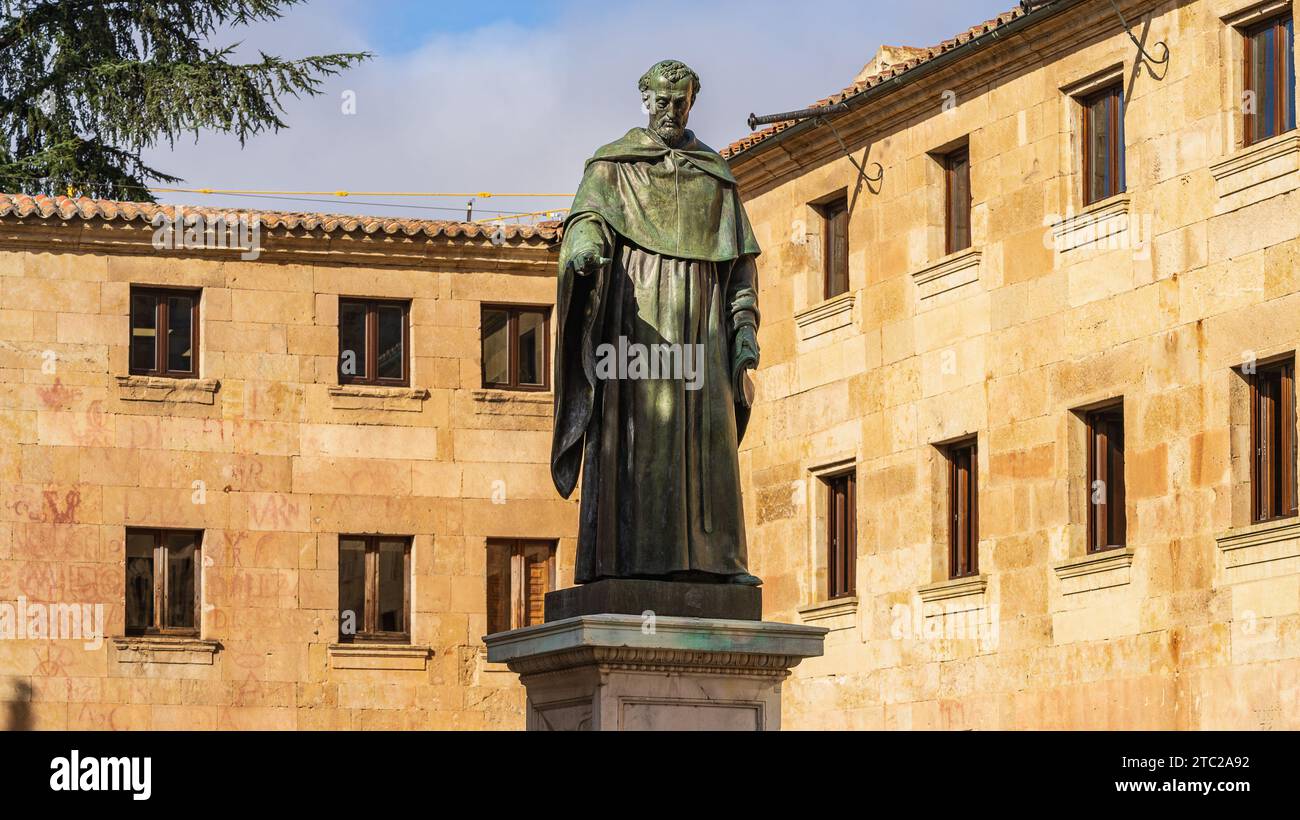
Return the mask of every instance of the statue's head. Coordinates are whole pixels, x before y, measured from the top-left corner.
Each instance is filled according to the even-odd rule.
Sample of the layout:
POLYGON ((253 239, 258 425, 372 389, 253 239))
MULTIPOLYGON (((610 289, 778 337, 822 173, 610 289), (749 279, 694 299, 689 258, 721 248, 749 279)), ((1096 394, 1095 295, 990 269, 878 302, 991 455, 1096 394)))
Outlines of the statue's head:
POLYGON ((665 60, 655 64, 640 78, 639 85, 644 105, 649 112, 649 128, 669 145, 678 145, 683 138, 691 109, 700 89, 700 81, 698 75, 681 61, 665 60))

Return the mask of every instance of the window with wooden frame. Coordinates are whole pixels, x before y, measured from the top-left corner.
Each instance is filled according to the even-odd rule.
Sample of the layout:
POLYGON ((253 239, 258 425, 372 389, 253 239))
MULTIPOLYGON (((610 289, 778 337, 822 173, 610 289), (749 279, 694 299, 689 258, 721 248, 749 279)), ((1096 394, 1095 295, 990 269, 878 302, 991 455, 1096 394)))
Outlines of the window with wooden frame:
POLYGON ((1252 519, 1257 522, 1289 517, 1297 514, 1295 389, 1294 384, 1294 358, 1259 366, 1254 374, 1249 375, 1251 410, 1252 466, 1252 519))
POLYGON ((192 290, 134 287, 130 290, 130 330, 129 370, 130 374, 176 378, 196 378, 198 374, 199 311, 200 291, 192 290))
POLYGON ((826 490, 826 571, 828 586, 828 598, 833 599, 851 596, 856 593, 856 485, 855 471, 823 478, 826 490))
POLYGON ((848 233, 849 211, 847 195, 841 195, 817 205, 816 209, 822 218, 823 228, 822 242, 823 254, 823 297, 827 299, 849 292, 849 242, 848 233))
POLYGON ((1093 553, 1124 546, 1126 541, 1123 404, 1116 404, 1088 412, 1085 416, 1088 434, 1087 485, 1089 494, 1088 515, 1088 551, 1093 553))
POLYGON ((971 232, 971 218, 972 200, 970 180, 970 153, 968 147, 963 147, 949 153, 943 157, 945 176, 945 211, 946 253, 951 254, 968 248, 972 245, 971 232))
POLYGON ((125 535, 125 572, 126 584, 125 607, 125 626, 127 635, 143 635, 150 634, 198 637, 200 626, 201 531, 187 530, 128 528, 125 535))
POLYGON ((1122 84, 1116 84, 1081 98, 1083 131, 1082 140, 1083 152, 1084 204, 1089 205, 1126 191, 1122 84))
POLYGON ((1287 13, 1243 30, 1244 53, 1244 143, 1249 145, 1292 130, 1296 128, 1294 36, 1293 17, 1287 13))
POLYGON ((946 447, 948 466, 948 497, 949 577, 953 579, 978 575, 978 521, 977 446, 974 439, 946 447))
POLYGON ((487 566, 486 603, 489 634, 544 623, 544 594, 555 589, 555 564, 556 542, 546 540, 514 539, 489 539, 487 546, 487 566))
POLYGON ((339 535, 339 588, 340 642, 368 641, 402 643, 410 642, 411 582, 411 538, 406 536, 378 535, 339 535))
POLYGON ((483 305, 481 317, 482 364, 482 379, 484 388, 529 391, 544 391, 549 389, 550 357, 549 308, 531 306, 483 305))
POLYGON ((409 348, 410 334, 408 301, 347 298, 339 299, 339 355, 338 378, 340 384, 395 386, 409 386, 409 348))

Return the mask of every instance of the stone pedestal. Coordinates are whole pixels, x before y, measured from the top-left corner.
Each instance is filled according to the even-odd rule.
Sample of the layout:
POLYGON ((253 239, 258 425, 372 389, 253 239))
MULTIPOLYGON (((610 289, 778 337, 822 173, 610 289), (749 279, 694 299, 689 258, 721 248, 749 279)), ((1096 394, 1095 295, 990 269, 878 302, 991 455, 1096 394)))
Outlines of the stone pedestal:
POLYGON ((585 615, 608 614, 671 616, 677 617, 759 621, 763 617, 760 587, 710 583, 695 583, 634 579, 604 579, 547 593, 544 600, 545 622, 551 622, 585 615))
POLYGON ((758 621, 610 614, 580 616, 486 636, 489 662, 503 662, 519 675, 528 695, 527 729, 531 731, 568 730, 779 730, 781 683, 803 658, 821 656, 825 628, 758 621))

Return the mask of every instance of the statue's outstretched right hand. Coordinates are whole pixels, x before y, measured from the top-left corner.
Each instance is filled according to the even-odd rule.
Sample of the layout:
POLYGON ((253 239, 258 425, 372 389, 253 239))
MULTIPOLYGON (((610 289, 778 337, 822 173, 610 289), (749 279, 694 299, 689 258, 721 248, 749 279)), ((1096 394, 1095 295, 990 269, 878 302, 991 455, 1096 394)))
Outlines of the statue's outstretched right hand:
POLYGON ((569 261, 568 266, 580 275, 591 275, 601 268, 609 264, 612 260, 602 256, 599 249, 591 248, 585 248, 576 252, 569 261))

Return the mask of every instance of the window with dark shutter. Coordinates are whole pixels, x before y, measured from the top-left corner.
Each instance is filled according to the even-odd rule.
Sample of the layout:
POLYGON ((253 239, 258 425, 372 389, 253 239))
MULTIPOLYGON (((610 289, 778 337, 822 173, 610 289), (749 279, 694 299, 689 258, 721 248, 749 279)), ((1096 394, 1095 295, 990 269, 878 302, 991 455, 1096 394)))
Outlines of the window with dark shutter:
POLYGON ((1254 374, 1249 376, 1251 388, 1252 482, 1252 512, 1255 521, 1265 521, 1297 515, 1294 359, 1258 367, 1254 374))
POLYGON ((1086 413, 1089 440, 1088 455, 1088 548, 1091 553, 1124 546, 1126 542, 1125 486, 1124 469, 1124 433, 1122 404, 1086 413))
POLYGON ((131 329, 129 370, 130 374, 181 378, 194 378, 198 377, 199 291, 132 287, 130 294, 130 325, 131 329))
POLYGON ((125 627, 128 635, 159 634, 198 637, 200 624, 201 531, 127 528, 125 541, 126 563, 125 627))
POLYGON ((339 355, 338 378, 340 384, 409 386, 409 302, 404 301, 340 298, 339 303, 339 355))
POLYGON ((482 382, 485 388, 531 391, 549 390, 550 360, 549 308, 494 305, 484 305, 481 312, 482 382))
POLYGON ((556 545, 554 541, 519 539, 488 539, 486 602, 489 634, 544 623, 545 594, 555 589, 555 559, 556 545))
POLYGON ((950 578, 958 578, 978 575, 978 515, 977 454, 976 441, 965 442, 947 447, 949 498, 949 540, 950 578))
POLYGON ((827 530, 826 534, 828 597, 832 599, 854 595, 856 591, 856 553, 855 472, 849 472, 824 479, 827 503, 826 510, 827 530))
POLYGON ((404 643, 410 642, 411 538, 404 536, 376 535, 339 535, 339 586, 340 642, 369 641, 404 643))
POLYGON ((1088 205, 1118 194, 1126 190, 1122 87, 1118 84, 1081 99, 1083 114, 1084 205, 1088 205))
POLYGON ((1264 22, 1243 32, 1244 36, 1245 144, 1249 145, 1292 130, 1296 127, 1294 39, 1293 16, 1283 15, 1264 22))
POLYGON ((849 276, 848 201, 844 195, 818 206, 823 222, 824 297, 828 299, 849 291, 849 276))
POLYGON ((946 199, 946 252, 951 254, 969 248, 971 244, 971 211, 972 203, 970 181, 970 154, 968 148, 962 148, 944 156, 946 199))

